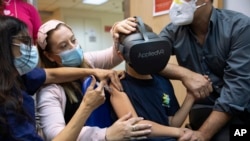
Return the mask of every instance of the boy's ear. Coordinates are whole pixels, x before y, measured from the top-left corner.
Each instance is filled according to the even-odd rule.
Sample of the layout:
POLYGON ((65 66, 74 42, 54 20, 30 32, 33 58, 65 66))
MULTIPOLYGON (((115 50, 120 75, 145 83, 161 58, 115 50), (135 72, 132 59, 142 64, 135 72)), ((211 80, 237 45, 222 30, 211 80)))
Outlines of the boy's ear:
POLYGON ((118 56, 124 60, 124 58, 121 52, 122 51, 117 50, 117 52, 118 56))
MULTIPOLYGON (((121 47, 122 45, 118 43, 116 43, 115 46, 116 51, 119 57, 123 59, 124 61, 124 59, 123 55, 121 51, 121 47)), ((122 49, 123 49, 123 48, 122 47, 122 49)))

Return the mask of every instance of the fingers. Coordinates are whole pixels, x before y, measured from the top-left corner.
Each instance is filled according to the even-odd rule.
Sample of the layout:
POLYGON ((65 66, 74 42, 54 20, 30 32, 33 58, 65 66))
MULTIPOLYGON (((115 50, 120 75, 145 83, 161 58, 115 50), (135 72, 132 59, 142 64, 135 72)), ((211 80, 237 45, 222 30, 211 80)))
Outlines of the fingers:
POLYGON ((212 93, 213 91, 212 82, 210 82, 210 84, 208 88, 209 92, 212 93))
POLYGON ((110 79, 115 88, 121 91, 123 91, 123 88, 118 75, 116 71, 115 70, 113 74, 112 72, 112 77, 111 75, 110 79))
POLYGON ((113 33, 113 37, 118 43, 119 34, 117 33, 113 33))
POLYGON ((108 90, 108 91, 110 95, 117 94, 117 93, 120 94, 118 93, 122 91, 120 91, 114 87, 114 86, 111 82, 110 85, 107 87, 109 87, 108 90))
POLYGON ((136 131, 136 126, 134 124, 132 127, 132 131, 136 131))
POLYGON ((128 123, 132 125, 135 124, 140 121, 144 119, 141 117, 132 117, 134 118, 130 118, 128 121, 128 123))
POLYGON ((208 88, 209 83, 210 83, 208 79, 209 79, 208 76, 204 76, 208 81, 205 86, 203 86, 199 92, 200 94, 200 98, 204 98, 208 96, 209 96, 210 92, 208 88))
POLYGON ((107 140, 137 140, 146 139, 148 134, 152 133, 151 132, 151 125, 143 124, 139 124, 133 125, 138 121, 143 119, 138 117, 134 118, 133 119, 132 114, 131 112, 123 116, 114 123, 111 127, 107 128, 106 134, 107 140))
POLYGON ((83 98, 83 102, 86 107, 90 107, 87 109, 93 110, 97 108, 99 106, 105 101, 105 97, 103 89, 103 85, 104 85, 102 81, 100 84, 97 84, 95 77, 92 76, 91 82, 83 98), (97 86, 95 89, 96 84, 97 86))
MULTIPOLYGON (((149 129, 153 126, 149 124, 137 124, 132 126, 132 131, 140 132, 138 131, 142 130, 149 129)), ((151 131, 151 130, 150 129, 150 131, 151 131)))
POLYGON ((139 137, 130 137, 130 140, 140 140, 147 139, 147 136, 143 136, 139 137))
POLYGON ((199 99, 206 98, 208 96, 209 96, 210 93, 207 88, 203 88, 202 90, 201 88, 201 92, 200 90, 197 98, 201 98, 199 99))
POLYGON ((192 130, 185 128, 181 130, 183 131, 183 133, 178 139, 178 141, 188 141, 192 138, 193 132, 192 130))
POLYGON ((101 83, 97 83, 97 88, 95 88, 95 91, 100 92, 103 96, 104 94, 103 89, 104 91, 104 85, 107 83, 104 81, 99 82, 101 83))
POLYGON ((136 30, 136 28, 135 28, 137 24, 136 25, 135 18, 131 17, 129 18, 128 18, 116 24, 114 28, 114 34, 113 32, 114 36, 116 33, 122 33, 127 34, 131 33, 131 32, 136 30))
POLYGON ((199 92, 200 97, 198 98, 205 98, 207 96, 204 88, 203 90, 199 92))
POLYGON ((210 78, 206 75, 203 76, 208 80, 207 88, 206 86, 207 93, 211 93, 213 90, 212 86, 212 82, 210 78))
POLYGON ((95 83, 96 85, 96 80, 94 76, 91 76, 91 83, 87 89, 94 89, 95 83))
POLYGON ((184 85, 194 96, 194 97, 200 99, 198 98, 203 98, 207 96, 211 93, 212 89, 211 82, 210 78, 206 75, 202 75, 194 72, 190 72, 190 75, 185 75, 184 79, 182 79, 182 81, 184 85))
POLYGON ((132 17, 128 18, 122 21, 120 25, 121 25, 122 28, 121 28, 119 32, 126 33, 127 34, 132 32, 130 31, 135 31, 136 29, 135 28, 137 25, 135 21, 136 21, 136 19, 132 17))
POLYGON ((96 69, 97 71, 96 75, 95 75, 99 80, 105 82, 103 83, 105 88, 109 91, 110 90, 107 84, 108 84, 109 81, 111 81, 111 82, 114 86, 114 87, 120 91, 123 91, 123 88, 119 78, 118 73, 114 70, 108 70, 100 69, 96 69))
POLYGON ((116 71, 120 80, 125 78, 125 76, 126 72, 123 70, 118 70, 116 71))
POLYGON ((136 22, 136 18, 132 17, 127 18, 128 21, 136 22))
POLYGON ((204 83, 204 85, 199 89, 198 93, 197 93, 194 95, 198 98, 204 98, 210 95, 210 94, 213 90, 212 85, 212 83, 210 79, 207 75, 203 75, 204 77, 207 81, 208 82, 204 83))
POLYGON ((126 121, 132 117, 132 113, 130 111, 129 113, 123 116, 119 119, 116 121, 126 121))
POLYGON ((113 25, 111 30, 110 31, 110 32, 112 35, 114 43, 115 45, 118 42, 119 38, 119 33, 128 34, 136 30, 136 27, 137 25, 135 21, 135 18, 131 17, 129 18, 128 18, 122 21, 118 22, 113 25))
POLYGON ((136 30, 136 28, 135 28, 137 24, 133 21, 131 21, 127 19, 124 21, 125 23, 121 25, 123 28, 122 27, 120 32, 127 33, 125 34, 131 33, 131 32, 136 30))
POLYGON ((193 92, 193 94, 190 90, 190 94, 191 92, 194 96, 194 97, 199 99, 200 97, 200 92, 198 91, 193 92))
POLYGON ((146 134, 147 135, 151 133, 151 127, 153 126, 146 124, 135 124, 137 125, 133 125, 131 129, 131 135, 130 139, 134 139, 138 140, 142 139, 146 139, 147 138, 146 134))

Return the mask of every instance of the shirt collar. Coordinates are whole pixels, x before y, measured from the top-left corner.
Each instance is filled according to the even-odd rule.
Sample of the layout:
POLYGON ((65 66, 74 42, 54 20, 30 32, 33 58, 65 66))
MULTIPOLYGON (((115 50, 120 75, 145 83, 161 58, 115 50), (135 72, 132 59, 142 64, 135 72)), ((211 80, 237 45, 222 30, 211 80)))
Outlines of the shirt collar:
POLYGON ((218 20, 217 17, 216 9, 213 7, 212 8, 212 13, 211 14, 209 27, 212 28, 212 26, 216 24, 217 20, 218 20))

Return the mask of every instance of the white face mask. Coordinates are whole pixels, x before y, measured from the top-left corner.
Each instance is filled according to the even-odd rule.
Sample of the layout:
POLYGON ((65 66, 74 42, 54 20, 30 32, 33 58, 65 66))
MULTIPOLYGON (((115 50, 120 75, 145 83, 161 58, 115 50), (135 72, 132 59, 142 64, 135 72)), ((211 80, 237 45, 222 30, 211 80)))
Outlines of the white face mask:
POLYGON ((21 56, 20 57, 16 57, 14 60, 14 64, 16 68, 20 75, 23 75, 29 72, 35 68, 38 64, 39 57, 37 47, 35 46, 31 46, 31 47, 25 44, 22 43, 19 45, 20 47, 21 56))
POLYGON ((170 8, 169 15, 172 23, 176 25, 187 25, 191 23, 192 23, 194 17, 194 13, 196 10, 198 8, 202 6, 206 5, 206 3, 200 4, 202 5, 196 6, 196 4, 197 0, 191 0, 188 2, 187 2, 184 0, 174 0, 170 8))

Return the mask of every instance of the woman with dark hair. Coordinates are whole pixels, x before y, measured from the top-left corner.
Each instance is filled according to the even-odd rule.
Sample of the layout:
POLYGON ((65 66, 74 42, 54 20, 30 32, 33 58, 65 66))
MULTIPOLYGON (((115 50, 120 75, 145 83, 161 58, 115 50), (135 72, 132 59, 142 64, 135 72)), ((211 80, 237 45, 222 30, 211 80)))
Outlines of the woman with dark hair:
MULTIPOLYGON (((35 127, 34 116, 34 108, 33 99, 29 95, 32 91, 37 89, 39 85, 43 83, 45 79, 45 77, 38 80, 34 80, 35 83, 30 83, 32 89, 26 88, 25 84, 26 76, 20 76, 28 72, 36 67, 38 61, 38 57, 36 48, 31 46, 31 39, 28 33, 26 24, 15 18, 4 16, 0 16, 0 34, 1 32, 0 40, 1 44, 0 47, 0 57, 1 63, 0 72, 0 87, 1 85, 0 94, 0 140, 22 140, 26 139, 31 140, 42 140, 36 133, 35 127)), ((45 74, 44 70, 42 74, 45 74)))
MULTIPOLYGON (((0 16, 0 34, 1 32, 0 41, 1 42, 0 49, 0 63, 1 61, 0 74, 0 106, 0 140, 42 140, 36 133, 34 117, 34 103, 32 97, 29 95, 34 93, 43 83, 49 82, 53 79, 47 74, 51 74, 48 72, 46 72, 42 69, 35 69, 38 62, 38 54, 36 47, 32 46, 32 40, 28 33, 26 24, 19 20, 13 17, 4 16, 0 16)), ((104 101, 102 100, 95 103, 100 105, 104 101)), ((93 98, 92 102, 96 101, 97 98, 93 98)), ((104 97, 99 94, 101 100, 104 97)), ((101 92, 96 91, 97 94, 101 92)))

